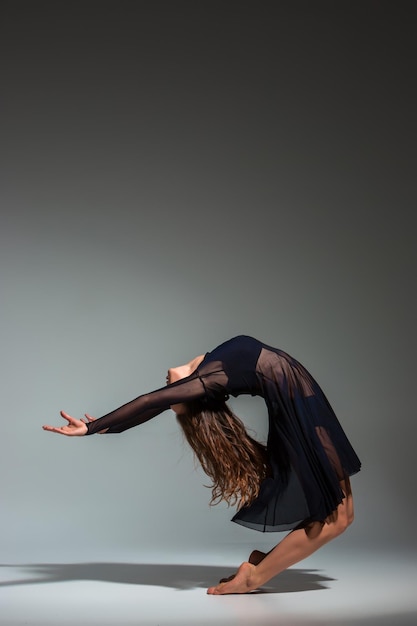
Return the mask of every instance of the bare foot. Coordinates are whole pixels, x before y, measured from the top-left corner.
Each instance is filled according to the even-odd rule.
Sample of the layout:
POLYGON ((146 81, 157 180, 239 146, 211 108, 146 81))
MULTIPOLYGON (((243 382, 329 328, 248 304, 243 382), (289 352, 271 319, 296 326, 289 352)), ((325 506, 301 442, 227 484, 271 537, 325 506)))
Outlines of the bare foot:
MULTIPOLYGON (((266 555, 267 554, 257 550, 253 550, 250 555, 248 559, 249 564, 258 565, 265 557, 266 555)), ((229 577, 220 579, 219 583, 223 583, 228 582, 234 579, 236 575, 237 574, 234 574, 230 576, 229 577)))
POLYGON ((213 595, 238 594, 247 593, 257 588, 257 586, 254 582, 255 565, 248 562, 241 563, 241 565, 235 575, 231 577, 226 581, 220 583, 214 587, 210 587, 207 591, 208 594, 213 595))

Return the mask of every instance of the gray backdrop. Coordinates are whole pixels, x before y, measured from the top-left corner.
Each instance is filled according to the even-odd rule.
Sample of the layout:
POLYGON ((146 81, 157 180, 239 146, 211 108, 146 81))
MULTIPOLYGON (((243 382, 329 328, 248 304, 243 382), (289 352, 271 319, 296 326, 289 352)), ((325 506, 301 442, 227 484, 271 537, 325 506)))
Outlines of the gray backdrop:
MULTIPOLYGON (((2 2, 2 47, 1 324, 2 435, 0 548, 3 560, 62 559, 64 554, 108 557, 113 551, 139 556, 144 552, 270 544, 282 535, 264 536, 227 522, 234 512, 223 506, 208 508, 207 480, 195 465, 170 411, 125 434, 72 440, 41 431, 43 423, 60 424, 59 409, 80 417, 86 410, 97 417, 146 391, 163 386, 167 370, 243 332, 290 352, 305 364, 322 385, 363 462, 364 469, 353 481, 358 520, 343 540, 352 545, 413 542, 416 510, 415 483, 411 462, 415 433, 413 350, 415 346, 415 233, 414 229, 415 117, 415 3, 377 1, 329 2, 119 1, 2 2)), ((260 400, 236 400, 234 407, 261 439, 265 436, 265 410, 260 400)))

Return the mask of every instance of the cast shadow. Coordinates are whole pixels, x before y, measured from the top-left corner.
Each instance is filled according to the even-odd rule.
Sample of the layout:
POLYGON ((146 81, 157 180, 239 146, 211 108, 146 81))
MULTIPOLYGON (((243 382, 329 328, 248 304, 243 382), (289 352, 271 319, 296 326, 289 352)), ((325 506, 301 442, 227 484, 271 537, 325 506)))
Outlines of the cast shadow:
MULTIPOLYGON (((233 567, 181 564, 119 563, 94 562, 92 563, 72 563, 68 564, 48 563, 32 564, 0 565, 1 568, 13 568, 14 576, 17 569, 24 577, 1 582, 0 587, 85 580, 115 583, 167 587, 179 590, 186 590, 198 588, 206 588, 215 584, 221 579, 229 576, 233 571, 233 567)), ((309 591, 327 588, 326 583, 335 579, 320 575, 319 570, 301 569, 290 569, 285 571, 254 593, 284 593, 309 591)))

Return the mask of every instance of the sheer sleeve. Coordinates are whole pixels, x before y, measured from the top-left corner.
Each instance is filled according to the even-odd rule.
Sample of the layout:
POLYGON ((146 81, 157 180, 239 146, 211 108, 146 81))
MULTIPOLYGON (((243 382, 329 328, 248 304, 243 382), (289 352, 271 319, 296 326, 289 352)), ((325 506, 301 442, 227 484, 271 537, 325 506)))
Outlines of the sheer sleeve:
MULTIPOLYGON (((200 375, 194 372, 190 376, 151 392, 140 396, 130 402, 125 404, 104 416, 88 424, 87 436, 106 429, 108 433, 119 433, 145 422, 166 410, 172 405, 187 402, 206 397, 208 392, 208 386, 200 375)), ((214 384, 218 392, 222 385, 212 378, 210 388, 214 384)))

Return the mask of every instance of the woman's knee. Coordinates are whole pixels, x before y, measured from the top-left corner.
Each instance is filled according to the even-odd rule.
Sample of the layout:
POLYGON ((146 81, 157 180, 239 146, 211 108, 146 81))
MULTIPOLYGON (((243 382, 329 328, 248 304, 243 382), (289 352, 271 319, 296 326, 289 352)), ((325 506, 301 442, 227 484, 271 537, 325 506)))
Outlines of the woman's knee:
POLYGON ((341 534, 347 530, 349 526, 353 523, 353 515, 349 515, 348 513, 344 512, 343 514, 338 516, 337 525, 337 529, 339 534, 341 534))
POLYGON ((341 532, 343 532, 353 523, 354 519, 354 509, 352 491, 349 479, 347 476, 344 481, 341 482, 341 487, 344 494, 344 497, 340 505, 338 506, 337 511, 338 524, 340 528, 341 532))
POLYGON ((354 521, 354 516, 353 509, 348 508, 345 503, 341 503, 336 511, 336 514, 334 518, 330 523, 335 536, 337 536, 345 532, 354 521))

